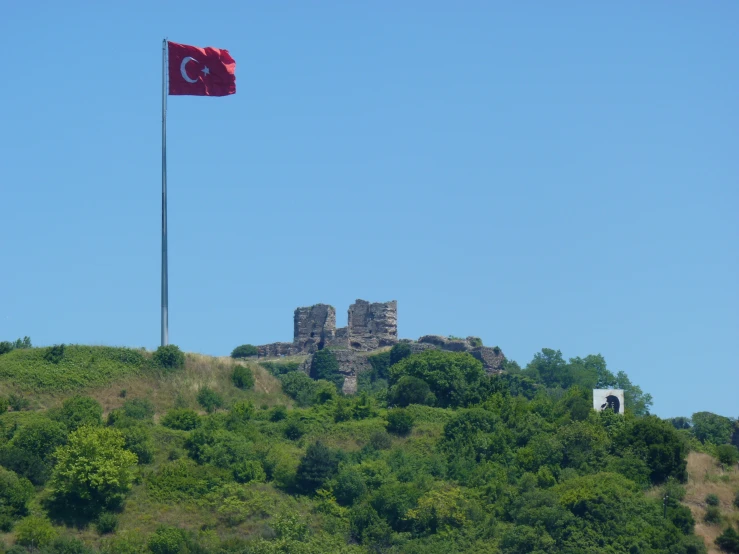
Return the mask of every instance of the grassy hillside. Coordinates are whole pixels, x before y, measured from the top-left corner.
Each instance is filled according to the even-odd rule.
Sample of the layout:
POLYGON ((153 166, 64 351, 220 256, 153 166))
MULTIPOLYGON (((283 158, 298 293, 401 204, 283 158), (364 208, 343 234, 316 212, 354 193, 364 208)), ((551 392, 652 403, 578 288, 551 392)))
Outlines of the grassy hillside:
MULTIPOLYGON (((574 386, 553 388, 519 370, 502 376, 486 377, 478 361, 466 354, 381 352, 372 359, 373 372, 360 382, 360 394, 350 397, 339 394, 333 382, 315 381, 295 370, 302 358, 242 362, 187 353, 182 367, 164 368, 147 351, 122 348, 67 346, 61 355, 48 349, 17 349, 0 356, 0 399, 11 398, 11 408, 0 415, 0 550, 120 554, 233 553, 481 553, 502 554, 568 552, 683 554, 704 552, 727 526, 739 524, 739 511, 734 505, 739 479, 735 469, 722 471, 713 456, 688 450, 694 440, 656 417, 593 412, 586 390, 574 386), (706 494, 717 494, 721 521, 704 524, 706 494), (662 499, 667 490, 684 501, 673 500, 664 519, 662 499)), ((549 384, 559 377, 549 371, 549 384)), ((536 358, 542 375, 547 368, 536 358)))

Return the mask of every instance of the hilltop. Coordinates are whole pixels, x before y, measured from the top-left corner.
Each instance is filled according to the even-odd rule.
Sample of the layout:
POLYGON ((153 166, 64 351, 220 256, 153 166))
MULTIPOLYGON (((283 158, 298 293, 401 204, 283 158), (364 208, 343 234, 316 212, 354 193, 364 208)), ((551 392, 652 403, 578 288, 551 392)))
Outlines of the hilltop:
POLYGON ((739 521, 735 497, 739 488, 737 468, 719 466, 720 443, 732 435, 722 418, 671 423, 647 414, 652 399, 622 373, 611 374, 600 355, 564 360, 559 352, 545 349, 523 368, 508 359, 492 374, 468 351, 448 351, 441 346, 414 351, 413 344, 398 342, 395 346, 357 352, 363 368, 356 376, 356 394, 341 394, 347 376, 338 363, 344 350, 327 348, 293 356, 237 359, 180 353, 175 346, 158 351, 98 346, 18 347, 0 355, 0 455, 0 543, 13 551, 140 553, 371 553, 441 553, 648 552, 668 554, 715 551, 714 539, 739 521), (627 414, 593 411, 588 386, 600 383, 617 384, 626 390, 627 414), (711 493, 719 500, 714 510, 705 501, 711 493))

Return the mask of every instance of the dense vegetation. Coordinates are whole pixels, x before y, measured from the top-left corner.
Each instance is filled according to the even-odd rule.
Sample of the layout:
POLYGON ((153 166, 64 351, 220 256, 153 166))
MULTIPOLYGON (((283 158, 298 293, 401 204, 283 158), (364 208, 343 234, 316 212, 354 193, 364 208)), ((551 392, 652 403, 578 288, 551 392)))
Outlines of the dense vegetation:
MULTIPOLYGON (((664 421, 648 413, 652 400, 622 372, 611 374, 602 355, 565 360, 559 351, 544 349, 524 369, 508 361, 504 375, 488 376, 470 354, 431 350, 414 355, 405 343, 368 357, 373 369, 360 376, 358 395, 343 396, 336 358, 327 350, 314 358, 308 374, 298 371, 299 360, 255 362, 207 362, 170 347, 157 352, 101 347, 31 348, 11 348, 0 356, 0 391, 6 391, 0 421, 0 528, 5 546, 15 553, 34 551, 65 553, 325 553, 614 553, 684 554, 706 552, 702 539, 694 534, 694 515, 683 503, 688 451, 707 452, 731 466, 739 455, 731 442, 736 436, 737 421, 706 413, 664 421), (622 386, 627 392, 626 415, 592 411, 590 387, 622 386), (7 397, 10 389, 69 394, 36 409, 7 397), (155 387, 166 387, 166 402, 156 400, 155 387), (105 391, 122 389, 112 399, 105 391)), ((705 514, 721 532, 717 544, 729 553, 736 543, 736 509, 707 494, 705 514)))

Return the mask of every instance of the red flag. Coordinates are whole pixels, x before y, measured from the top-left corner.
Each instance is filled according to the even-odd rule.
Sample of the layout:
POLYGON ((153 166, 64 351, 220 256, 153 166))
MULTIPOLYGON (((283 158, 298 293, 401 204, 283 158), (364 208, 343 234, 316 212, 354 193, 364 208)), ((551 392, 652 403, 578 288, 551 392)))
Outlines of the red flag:
POLYGON ((235 60, 230 56, 229 51, 210 47, 202 48, 172 42, 168 42, 169 72, 169 95, 225 96, 235 93, 235 60))

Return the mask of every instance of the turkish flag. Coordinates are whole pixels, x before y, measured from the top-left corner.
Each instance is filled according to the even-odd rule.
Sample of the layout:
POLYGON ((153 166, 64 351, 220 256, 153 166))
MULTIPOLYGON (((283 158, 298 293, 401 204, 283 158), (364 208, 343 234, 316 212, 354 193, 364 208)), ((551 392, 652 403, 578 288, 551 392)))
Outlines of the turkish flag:
POLYGON ((226 50, 209 47, 203 48, 175 43, 168 41, 169 74, 169 95, 227 96, 235 93, 235 61, 226 50))

